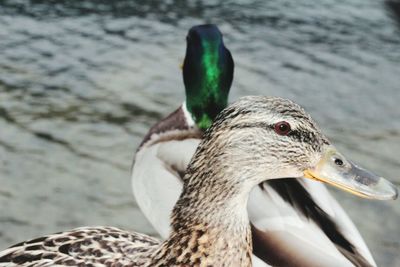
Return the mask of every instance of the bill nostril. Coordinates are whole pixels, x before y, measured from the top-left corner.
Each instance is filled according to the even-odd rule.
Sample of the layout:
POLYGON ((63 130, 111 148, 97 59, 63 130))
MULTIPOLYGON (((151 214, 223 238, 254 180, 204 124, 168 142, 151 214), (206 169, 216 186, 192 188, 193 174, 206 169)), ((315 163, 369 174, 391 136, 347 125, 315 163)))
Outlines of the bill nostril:
POLYGON ((342 166, 344 164, 343 161, 339 158, 335 158, 334 161, 335 164, 339 166, 342 166))

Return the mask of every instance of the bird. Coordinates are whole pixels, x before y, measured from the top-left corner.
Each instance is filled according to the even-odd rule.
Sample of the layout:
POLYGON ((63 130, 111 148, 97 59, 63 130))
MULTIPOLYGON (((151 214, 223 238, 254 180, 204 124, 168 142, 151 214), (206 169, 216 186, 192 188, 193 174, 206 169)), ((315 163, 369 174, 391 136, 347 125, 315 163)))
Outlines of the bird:
MULTIPOLYGON (((215 24, 193 26, 187 34, 187 47, 183 70, 183 77, 186 93, 186 100, 178 109, 153 126, 145 136, 136 153, 131 175, 133 193, 139 207, 161 237, 167 238, 170 230, 169 217, 182 189, 184 172, 202 138, 203 133, 210 125, 220 111, 227 105, 229 92, 232 83, 234 71, 234 62, 231 54, 224 44, 222 34, 215 24), (212 53, 214 61, 208 60, 208 64, 203 63, 210 58, 212 53), (208 75, 209 71, 216 75, 208 75)), ((345 211, 322 183, 310 180, 284 178, 264 182, 254 189, 251 195, 248 208, 255 242, 254 250, 256 255, 254 262, 259 266, 267 266, 269 262, 277 266, 376 266, 374 259, 359 232, 345 211), (272 247, 275 253, 270 253, 272 247)))
POLYGON ((363 169, 346 159, 323 134, 317 125, 305 110, 290 100, 280 98, 259 96, 247 96, 240 99, 221 111, 212 124, 205 132, 202 140, 198 146, 183 178, 183 188, 171 215, 171 231, 167 239, 163 241, 138 233, 129 232, 111 227, 86 227, 45 236, 20 243, 0 252, 0 266, 100 266, 215 266, 252 267, 252 240, 251 227, 247 206, 251 191, 263 181, 287 177, 303 177, 325 182, 351 193, 369 198, 384 199, 391 199, 397 196, 397 188, 385 179, 363 169))

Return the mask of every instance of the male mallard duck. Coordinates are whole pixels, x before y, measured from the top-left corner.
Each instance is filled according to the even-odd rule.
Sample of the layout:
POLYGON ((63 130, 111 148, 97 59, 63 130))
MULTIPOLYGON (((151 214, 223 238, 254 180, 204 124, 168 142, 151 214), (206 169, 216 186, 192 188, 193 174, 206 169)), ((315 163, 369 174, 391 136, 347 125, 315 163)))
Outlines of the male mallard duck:
POLYGON ((330 143, 310 117, 301 107, 286 99, 253 96, 243 98, 222 111, 210 128, 206 132, 193 157, 183 178, 183 190, 172 212, 171 233, 164 243, 143 234, 131 233, 114 228, 101 227, 83 228, 47 236, 18 244, 0 253, 0 266, 204 266, 213 266, 248 267, 252 266, 252 236, 247 206, 251 190, 263 181, 286 177, 306 177, 327 182, 347 191, 370 198, 389 199, 397 195, 396 188, 388 181, 358 167, 343 157, 330 143))
MULTIPOLYGON (((188 33, 186 57, 183 67, 183 75, 187 98, 180 108, 154 126, 145 137, 137 152, 132 172, 132 182, 134 195, 140 208, 156 230, 164 238, 169 236, 169 217, 182 189, 182 177, 193 154, 202 137, 202 131, 208 128, 214 118, 227 105, 227 99, 233 76, 233 62, 230 52, 225 48, 220 31, 213 25, 194 26, 188 33)), ((255 254, 265 262, 279 266, 376 266, 371 254, 355 226, 342 208, 321 183, 309 180, 297 179, 280 179, 266 182, 254 189, 250 197, 248 210, 253 229, 255 254)))
POLYGON ((183 75, 186 92, 186 101, 174 112, 151 128, 144 138, 136 154, 132 178, 133 189, 138 205, 159 233, 165 238, 169 233, 169 220, 172 209, 177 200, 182 188, 182 176, 203 134, 203 130, 207 129, 220 111, 227 106, 228 95, 233 78, 234 63, 230 52, 224 45, 221 32, 214 24, 196 26, 190 29, 187 38, 187 48, 183 66, 183 75))

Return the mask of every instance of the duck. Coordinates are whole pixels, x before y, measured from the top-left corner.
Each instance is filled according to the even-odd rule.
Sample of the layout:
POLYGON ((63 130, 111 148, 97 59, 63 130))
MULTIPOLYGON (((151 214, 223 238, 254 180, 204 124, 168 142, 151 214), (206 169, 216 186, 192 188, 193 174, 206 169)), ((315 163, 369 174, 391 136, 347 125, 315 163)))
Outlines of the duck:
MULTIPOLYGON (((159 235, 163 238, 168 238, 170 231, 169 218, 175 204, 183 188, 183 177, 189 162, 202 139, 204 131, 209 127, 217 115, 228 104, 228 97, 234 74, 234 62, 231 54, 224 44, 222 34, 215 24, 193 26, 188 32, 186 54, 183 66, 183 78, 186 94, 186 101, 176 110, 153 126, 145 136, 136 153, 131 174, 132 188, 136 201, 142 212, 159 235)), ((255 254, 253 262, 257 266, 308 266, 377 266, 371 253, 356 227, 345 211, 329 192, 324 184, 317 181, 300 179, 282 178, 264 182, 254 189, 250 196, 248 210, 252 227, 255 254)))
POLYGON ((317 125, 303 108, 288 99, 259 96, 249 96, 241 98, 220 112, 205 133, 192 158, 183 179, 183 189, 172 211, 170 233, 164 241, 139 233, 129 232, 113 227, 85 227, 41 237, 20 243, 0 252, 0 266, 126 266, 215 266, 248 267, 252 266, 252 229, 247 207, 251 191, 264 181, 288 177, 302 177, 324 182, 359 196, 375 199, 391 199, 397 196, 397 188, 387 180, 360 167, 345 158, 323 134, 317 125))
POLYGON ((233 79, 234 69, 234 63, 231 53, 224 45, 222 34, 216 25, 210 24, 205 24, 192 27, 189 31, 186 38, 187 44, 182 70, 186 96, 186 101, 177 109, 150 129, 139 146, 132 167, 132 187, 136 202, 152 225, 161 236, 166 237, 169 233, 169 218, 173 207, 182 189, 182 177, 191 158, 204 132, 210 125, 219 112, 227 106, 229 93, 233 79))

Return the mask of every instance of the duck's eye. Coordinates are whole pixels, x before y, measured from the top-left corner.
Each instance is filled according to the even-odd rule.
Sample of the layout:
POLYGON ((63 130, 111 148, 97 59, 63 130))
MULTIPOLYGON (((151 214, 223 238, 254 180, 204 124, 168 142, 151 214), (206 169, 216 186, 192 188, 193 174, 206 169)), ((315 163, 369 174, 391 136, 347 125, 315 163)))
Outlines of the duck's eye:
POLYGON ((291 130, 290 124, 289 123, 285 121, 280 121, 282 122, 279 122, 274 125, 274 129, 277 134, 282 135, 287 135, 291 130))

